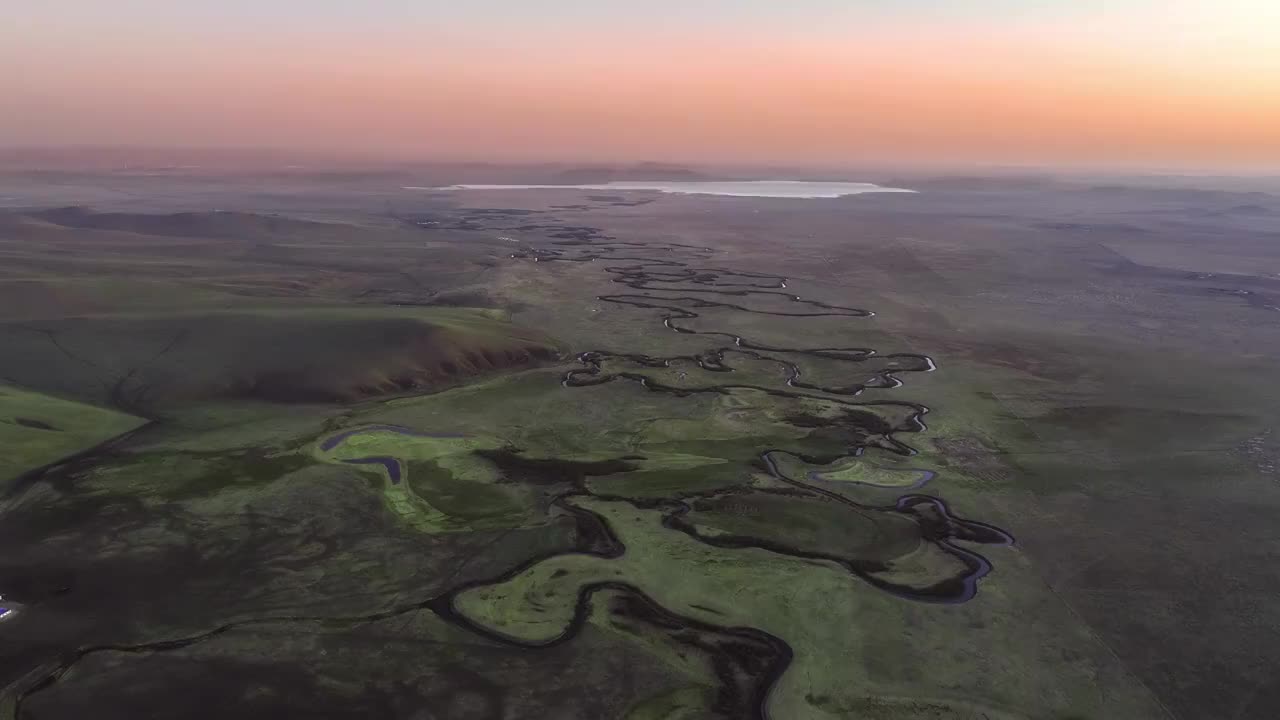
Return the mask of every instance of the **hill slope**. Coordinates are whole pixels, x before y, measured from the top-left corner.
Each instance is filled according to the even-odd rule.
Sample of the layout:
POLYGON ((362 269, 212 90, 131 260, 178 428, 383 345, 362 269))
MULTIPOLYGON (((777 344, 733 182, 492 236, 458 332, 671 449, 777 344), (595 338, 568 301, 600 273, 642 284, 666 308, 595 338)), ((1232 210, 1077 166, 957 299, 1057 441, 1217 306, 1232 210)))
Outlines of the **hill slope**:
POLYGON ((112 438, 140 427, 145 420, 102 408, 61 399, 0 384, 0 446, 7 450, 0 455, 0 482, 5 482, 24 473, 96 446, 112 438))
POLYGON ((559 355, 549 339, 506 323, 493 311, 445 308, 402 308, 376 306, 157 312, 0 323, 0 374, 30 387, 56 392, 145 415, 189 402, 219 398, 249 398, 274 402, 346 402, 390 393, 433 389, 491 372, 529 367, 559 355))

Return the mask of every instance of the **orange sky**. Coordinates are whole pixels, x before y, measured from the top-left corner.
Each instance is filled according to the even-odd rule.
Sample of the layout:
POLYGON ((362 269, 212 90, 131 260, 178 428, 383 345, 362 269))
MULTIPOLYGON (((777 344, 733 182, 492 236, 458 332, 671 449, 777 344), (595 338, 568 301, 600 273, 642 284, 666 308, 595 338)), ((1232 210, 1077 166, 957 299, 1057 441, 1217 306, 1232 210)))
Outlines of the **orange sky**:
POLYGON ((869 162, 1104 165, 1156 167, 1280 169, 1280 13, 1249 15, 1254 0, 1224 0, 1240 11, 1227 21, 1192 4, 1171 15, 1089 15, 994 22, 980 16, 934 20, 898 16, 848 28, 792 22, 784 27, 602 23, 599 27, 550 23, 527 32, 465 24, 446 33, 389 24, 376 30, 289 26, 175 32, 170 25, 37 24, 27 32, 0 37, 0 64, 18 70, 0 77, 7 112, 0 114, 0 145, 119 144, 247 146, 362 151, 415 158, 557 160, 644 160, 842 164, 869 162))

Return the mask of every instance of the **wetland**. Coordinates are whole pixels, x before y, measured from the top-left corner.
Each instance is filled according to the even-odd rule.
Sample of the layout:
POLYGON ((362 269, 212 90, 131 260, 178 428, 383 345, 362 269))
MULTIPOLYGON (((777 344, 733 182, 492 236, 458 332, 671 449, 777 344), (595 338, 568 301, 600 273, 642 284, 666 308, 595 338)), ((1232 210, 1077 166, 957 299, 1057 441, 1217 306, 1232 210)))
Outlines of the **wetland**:
MULTIPOLYGON (((158 185, 94 209, 70 208, 80 184, 49 184, 32 207, 2 211, 0 294, 0 547, 0 719, 164 716, 721 719, 960 718, 1271 718, 1279 700, 1262 668, 1275 658, 1269 565, 1276 459, 1272 313, 1250 299, 1279 294, 1255 214, 1202 232, 1204 213, 1246 204, 1238 192, 1095 191, 1067 183, 1026 187, 949 179, 876 182, 922 190, 821 197, 717 197, 631 188, 388 191, 382 176, 350 180, 324 197, 203 182, 179 204, 158 185), (1196 618, 1213 618, 1213 633, 1194 631, 1196 618)), ((421 177, 402 186, 446 187, 461 179, 421 177)))

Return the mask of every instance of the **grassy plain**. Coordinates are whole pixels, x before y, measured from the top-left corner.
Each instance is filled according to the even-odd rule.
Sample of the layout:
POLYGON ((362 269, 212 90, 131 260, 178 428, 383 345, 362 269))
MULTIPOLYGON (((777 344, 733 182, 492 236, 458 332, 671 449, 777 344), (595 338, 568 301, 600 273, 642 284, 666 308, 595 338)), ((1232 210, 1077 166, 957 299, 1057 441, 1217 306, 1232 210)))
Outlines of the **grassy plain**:
POLYGON ((153 420, 143 431, 0 494, 0 593, 24 606, 0 628, 0 718, 131 717, 158 709, 171 716, 376 714, 383 717, 744 718, 1149 718, 1265 720, 1280 712, 1272 668, 1280 663, 1276 592, 1277 425, 1280 263, 1265 217, 1280 217, 1280 199, 1256 192, 1088 186, 1077 182, 907 179, 922 194, 809 201, 541 192, 440 194, 395 189, 428 182, 359 174, 333 180, 204 177, 176 196, 144 178, 0 177, 1 194, 28 199, 0 223, 0 420, 27 418, 64 430, 55 447, 24 444, 44 429, 0 422, 0 439, 16 474, 153 420), (811 313, 787 296, 875 313, 811 313), (1012 533, 1015 546, 993 541, 991 525, 1012 533), (104 212, 59 208, 91 198, 104 212))
POLYGON ((146 421, 125 414, 7 386, 0 386, 0 445, 7 450, 0 458, 0 482, 8 481, 22 474, 91 448, 141 426, 146 421))

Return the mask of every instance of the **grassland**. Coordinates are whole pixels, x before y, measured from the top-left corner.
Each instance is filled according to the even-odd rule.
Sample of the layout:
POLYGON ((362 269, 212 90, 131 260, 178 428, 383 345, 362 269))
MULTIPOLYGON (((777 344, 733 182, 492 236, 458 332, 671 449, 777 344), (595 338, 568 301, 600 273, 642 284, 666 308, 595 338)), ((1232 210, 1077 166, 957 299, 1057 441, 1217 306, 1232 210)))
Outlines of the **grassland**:
POLYGON ((279 309, 262 307, 227 311, 177 312, 157 311, 0 324, 11 379, 28 387, 51 390, 147 415, 192 401, 240 397, 283 402, 339 402, 443 385, 480 374, 555 358, 556 350, 545 338, 515 329, 488 310, 420 308, 315 307, 279 309))
POLYGON ((110 410, 61 399, 8 386, 0 386, 0 446, 6 449, 0 460, 0 482, 7 482, 18 476, 95 447, 115 437, 136 429, 144 423, 142 419, 110 410))
POLYGON ((192 194, 166 214, 122 200, 108 213, 54 207, 9 213, 0 224, 0 413, 75 431, 59 456, 97 445, 95 432, 152 419, 146 429, 0 493, 0 593, 23 610, 0 628, 0 717, 283 716, 678 718, 1151 718, 1264 720, 1280 706, 1266 669, 1278 662, 1273 579, 1277 382, 1270 359, 1280 342, 1265 306, 1280 270, 1250 218, 1204 225, 1195 208, 1241 205, 1239 193, 1123 191, 1124 199, 1067 184, 1027 189, 939 184, 917 197, 803 201, 661 198, 642 204, 550 192, 468 198, 407 195, 350 181, 337 204, 207 183, 201 196, 221 207, 286 207, 294 216, 205 212, 192 194), (1211 237, 1257 270, 1224 276, 1199 244, 1211 237))

